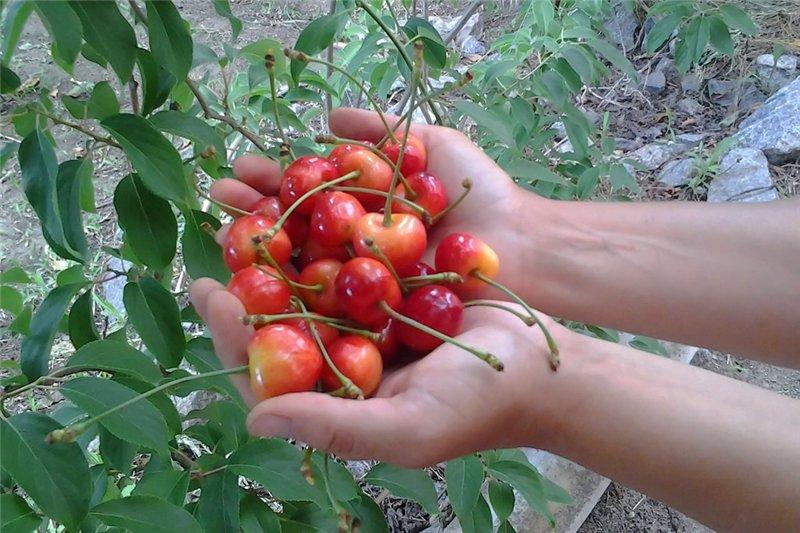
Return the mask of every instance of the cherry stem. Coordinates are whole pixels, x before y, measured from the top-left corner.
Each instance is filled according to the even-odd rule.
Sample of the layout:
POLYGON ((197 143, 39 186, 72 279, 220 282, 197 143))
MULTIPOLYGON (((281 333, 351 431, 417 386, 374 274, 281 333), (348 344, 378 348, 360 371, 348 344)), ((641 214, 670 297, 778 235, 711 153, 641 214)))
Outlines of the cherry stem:
POLYGON ((464 200, 471 190, 472 186, 472 180, 469 178, 465 178, 461 184, 463 189, 461 194, 454 202, 450 204, 444 209, 432 217, 431 223, 435 224, 445 216, 456 208, 464 200))
POLYGON ((454 345, 474 355, 485 362, 494 369, 501 372, 504 368, 503 363, 494 355, 478 348, 467 345, 457 340, 413 319, 401 314, 390 307, 385 301, 380 301, 378 306, 391 317, 395 319, 443 341, 454 345))
POLYGON ((280 280, 284 282, 295 296, 300 296, 297 289, 277 262, 268 251, 267 245, 260 242, 254 244, 260 257, 265 260, 267 264, 275 270, 280 280))
POLYGON ((464 302, 464 307, 490 307, 503 310, 518 317, 525 325, 530 327, 536 325, 536 322, 529 315, 521 313, 509 307, 493 301, 491 300, 473 300, 464 302))
POLYGON ((560 364, 559 351, 556 343, 546 326, 544 325, 530 306, 521 298, 508 288, 496 281, 486 276, 476 269, 471 272, 470 275, 499 290, 516 302, 521 305, 539 327, 542 331, 547 343, 549 350, 549 362, 551 367, 555 372, 560 364))
POLYGON ((407 287, 413 288, 431 284, 443 283, 462 283, 464 278, 455 272, 443 272, 429 275, 407 277, 402 279, 402 281, 407 287))
POLYGON ((242 316, 240 320, 245 325, 265 324, 284 320, 300 318, 301 319, 313 320, 319 322, 323 322, 331 325, 344 323, 342 320, 324 316, 324 315, 308 312, 303 313, 298 312, 294 313, 264 314, 254 314, 242 316))
MULTIPOLYGON (((331 359, 329 354, 321 339, 313 320, 305 317, 306 324, 319 348, 327 365, 334 374, 339 380, 342 385, 340 390, 341 394, 347 397, 363 400, 364 396, 363 391, 358 387, 338 369, 331 359)), ((301 298, 297 297, 292 297, 293 303, 304 313, 308 313, 307 309, 301 298)))
POLYGON ((381 335, 378 333, 363 329, 356 328, 345 325, 337 322, 327 323, 334 328, 346 332, 365 337, 375 343, 379 343, 381 340, 381 335))
POLYGON ((396 270, 381 249, 377 246, 372 238, 368 237, 362 239, 363 244, 368 247, 370 251, 390 272, 397 282, 401 290, 404 294, 408 292, 408 290, 404 283, 403 279, 398 274, 396 270))
POLYGON ((306 290, 318 293, 324 291, 324 286, 321 282, 314 285, 303 284, 292 280, 275 272, 272 272, 263 266, 256 264, 255 267, 272 277, 288 283, 289 285, 301 290, 306 290))
POLYGON ((366 97, 379 117, 385 128, 389 136, 394 139, 393 133, 380 106, 374 98, 366 88, 362 82, 341 67, 331 62, 322 59, 311 57, 304 53, 290 48, 284 48, 284 54, 291 59, 307 63, 315 63, 324 65, 337 71, 343 75, 350 81, 355 84, 366 97))
POLYGON ((195 380, 218 376, 236 374, 246 372, 250 369, 247 365, 237 367, 196 374, 174 380, 155 387, 115 406, 95 416, 78 423, 70 425, 65 428, 57 429, 50 432, 45 439, 49 444, 61 442, 74 442, 78 436, 88 429, 92 424, 139 401, 171 387, 195 380))
POLYGON ((304 457, 301 462, 300 469, 301 474, 305 480, 309 485, 314 486, 315 484, 315 480, 313 472, 313 465, 312 460, 314 449, 310 446, 305 449, 304 457))
POLYGON ((253 213, 230 205, 215 199, 200 187, 196 180, 193 180, 194 187, 199 196, 209 201, 230 214, 237 214, 245 216, 254 214, 253 213))
MULTIPOLYGON (((421 206, 406 198, 396 196, 394 200, 406 205, 417 213, 426 225, 431 225, 433 218, 427 210, 421 206)), ((379 196, 387 197, 389 193, 373 189, 362 187, 336 186, 331 189, 344 192, 352 192, 368 194, 379 196)))
POLYGON ((200 224, 200 228, 206 233, 211 236, 211 237, 216 239, 216 231, 213 227, 209 222, 203 222, 200 224))
POLYGON ((283 141, 282 152, 285 149, 288 155, 293 159, 295 159, 286 132, 282 126, 279 114, 277 99, 277 93, 275 73, 275 59, 270 50, 265 57, 265 65, 268 72, 273 111, 275 118, 275 125, 283 141))

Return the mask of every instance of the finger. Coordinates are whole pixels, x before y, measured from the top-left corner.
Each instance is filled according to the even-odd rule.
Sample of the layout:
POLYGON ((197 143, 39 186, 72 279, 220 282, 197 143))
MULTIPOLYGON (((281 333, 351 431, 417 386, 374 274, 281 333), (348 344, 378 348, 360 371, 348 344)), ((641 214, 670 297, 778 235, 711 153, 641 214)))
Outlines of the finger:
POLYGON ((225 224, 215 233, 215 240, 221 247, 225 241, 227 235, 230 228, 231 224, 225 224))
POLYGON ((413 446, 414 425, 420 413, 411 413, 401 397, 387 398, 374 398, 362 401, 337 398, 324 394, 310 392, 289 394, 267 400, 255 406, 248 417, 248 429, 253 434, 261 436, 275 436, 297 439, 315 448, 333 453, 345 459, 376 459, 402 465, 408 461, 409 451, 413 446))
MULTIPOLYGON (((330 115, 330 126, 333 133, 340 137, 372 142, 377 143, 386 135, 387 131, 385 126, 377 113, 361 109, 349 108, 339 108, 332 111, 330 115)), ((385 117, 391 128, 399 120, 397 116, 385 114, 385 117)), ((411 131, 417 134, 425 131, 425 125, 412 125, 411 131)))
MULTIPOLYGON (((210 189, 210 194, 213 199, 236 208, 247 211, 252 211, 256 203, 264 197, 260 192, 243 182, 228 178, 224 178, 214 182, 210 189)), ((234 215, 239 213, 228 213, 234 215)))
POLYGON ((190 299, 196 311, 204 321, 206 320, 207 306, 207 302, 209 294, 216 290, 225 290, 224 286, 215 280, 210 278, 200 278, 192 283, 189 288, 189 293, 190 299))
POLYGON ((233 164, 233 174, 238 179, 264 195, 272 195, 277 193, 280 187, 281 171, 278 162, 265 157, 251 154, 246 154, 236 159, 233 164))

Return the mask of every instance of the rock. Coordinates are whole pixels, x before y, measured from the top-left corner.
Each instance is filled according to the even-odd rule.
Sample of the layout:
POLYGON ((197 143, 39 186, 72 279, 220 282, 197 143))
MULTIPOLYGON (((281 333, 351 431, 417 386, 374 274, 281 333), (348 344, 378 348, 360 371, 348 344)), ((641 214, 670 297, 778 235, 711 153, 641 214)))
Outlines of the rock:
MULTIPOLYGON (((477 39, 483 28, 482 10, 480 9, 472 15, 458 32, 452 41, 464 54, 483 54, 487 48, 477 39)), ((443 38, 447 38, 452 31, 461 19, 461 14, 454 17, 443 17, 433 16, 429 17, 429 21, 437 30, 443 38)))
POLYGON ((725 155, 719 165, 719 171, 708 187, 707 201, 716 203, 729 201, 740 202, 761 202, 777 200, 779 197, 770 174, 767 159, 760 150, 753 148, 735 148, 725 155))
POLYGON ((699 93, 700 91, 703 79, 701 74, 698 72, 691 72, 682 76, 680 82, 683 93, 692 92, 699 93))
POLYGON ((776 62, 773 54, 762 54, 756 60, 756 72, 761 81, 770 89, 777 89, 789 84, 795 77, 798 65, 798 57, 785 54, 780 56, 776 62))
POLYGON ((677 107, 680 111, 689 115, 695 115, 699 113, 704 109, 702 105, 695 98, 685 97, 677 102, 677 107))
POLYGON ((686 158, 668 162, 658 174, 658 181, 663 184, 674 187, 685 185, 689 182, 695 173, 694 163, 693 159, 686 158))
POLYGON ((626 158, 631 159, 635 161, 648 170, 654 170, 675 157, 688 151, 690 147, 687 144, 670 142, 671 143, 652 143, 644 146, 626 155, 626 158))
POLYGON ((687 145, 692 148, 694 148, 700 145, 707 135, 700 133, 684 133, 676 136, 676 140, 682 143, 687 145))
POLYGON ((590 108, 582 109, 582 110, 587 120, 593 125, 597 125, 601 121, 602 115, 593 109, 590 108))
POLYGON ((738 103, 738 107, 741 112, 748 112, 762 103, 767 99, 767 95, 758 88, 754 82, 746 82, 742 89, 742 93, 738 103))
POLYGON ((486 45, 470 34, 464 41, 461 45, 461 49, 464 54, 471 55, 483 55, 486 51, 486 45))
POLYGON ((614 138, 616 147, 619 150, 623 152, 629 152, 635 150, 641 146, 641 142, 637 142, 639 141, 620 137, 614 138))
POLYGON ((672 59, 667 57, 662 57, 656 65, 654 71, 663 73, 667 79, 672 79, 678 77, 678 71, 672 59))
POLYGON ((653 71, 645 77, 644 86, 645 90, 649 92, 654 94, 658 94, 664 91, 666 87, 666 78, 664 72, 658 71, 653 71))
POLYGON ((735 101, 735 83, 731 81, 714 79, 708 81, 707 87, 708 95, 711 101, 719 105, 728 106, 732 105, 735 101))
POLYGON ((765 103, 742 122, 737 136, 742 146, 759 149, 763 152, 771 164, 780 164, 800 159, 800 76, 791 83, 781 89, 768 99, 765 103))
POLYGON ((636 45, 635 34, 639 27, 639 21, 633 12, 629 7, 630 2, 623 0, 614 0, 612 3, 612 11, 610 16, 604 23, 606 29, 609 33, 612 41, 627 52, 631 51, 636 45))

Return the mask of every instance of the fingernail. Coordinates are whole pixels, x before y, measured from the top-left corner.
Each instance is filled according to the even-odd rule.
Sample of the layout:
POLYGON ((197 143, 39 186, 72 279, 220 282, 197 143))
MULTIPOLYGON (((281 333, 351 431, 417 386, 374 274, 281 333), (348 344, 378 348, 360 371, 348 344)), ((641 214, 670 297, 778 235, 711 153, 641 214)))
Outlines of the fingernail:
POLYGON ((279 415, 265 414, 248 421, 248 429, 251 434, 269 437, 275 437, 294 438, 292 419, 279 415))

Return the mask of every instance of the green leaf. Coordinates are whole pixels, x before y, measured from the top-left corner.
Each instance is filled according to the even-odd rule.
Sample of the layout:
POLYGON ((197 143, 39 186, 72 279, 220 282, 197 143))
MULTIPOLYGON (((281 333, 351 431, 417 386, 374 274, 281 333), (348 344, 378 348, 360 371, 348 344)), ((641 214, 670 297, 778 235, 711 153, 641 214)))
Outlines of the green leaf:
POLYGON ((388 489, 394 496, 413 500, 419 503, 429 514, 434 515, 439 513, 438 501, 436 491, 432 481, 424 471, 401 468, 385 463, 378 463, 364 476, 364 481, 388 489))
POLYGON ((81 50, 81 54, 88 60, 106 69, 108 63, 103 56, 88 43, 84 42, 83 46, 81 50))
POLYGON ((493 479, 489 482, 488 489, 488 493, 492 508, 500 521, 504 521, 510 516, 513 511, 515 503, 515 496, 513 488, 508 484, 502 481, 493 479))
POLYGON ((145 185, 155 194, 183 206, 191 195, 184 175, 180 156, 172 144, 145 119, 139 116, 130 114, 119 114, 105 119, 101 123, 120 144, 145 185))
POLYGON ((638 80, 638 73, 631 63, 616 47, 601 39, 594 38, 592 39, 587 39, 588 44, 598 52, 613 65, 620 69, 633 80, 638 80))
POLYGON ((0 529, 5 533, 28 533, 37 529, 42 520, 28 505, 23 498, 16 494, 8 493, 0 495, 0 529))
POLYGON ((33 282, 30 277, 24 269, 18 266, 13 266, 0 272, 0 283, 5 284, 29 284, 33 282))
POLYGON ((733 56, 734 50, 734 44, 729 32, 728 28, 724 21, 718 16, 712 16, 710 19, 710 40, 713 47, 721 53, 730 57, 733 56))
POLYGON ((628 343, 631 347, 658 355, 662 356, 666 356, 668 355, 663 345, 656 339, 639 335, 630 340, 628 343))
POLYGON ((749 36, 753 36, 757 33, 757 29, 752 20, 746 12, 737 6, 730 4, 725 4, 719 7, 720 14, 728 26, 736 29, 749 36))
POLYGON ((57 287, 50 292, 41 304, 30 322, 30 333, 23 339, 21 347, 21 367, 23 372, 30 381, 34 380, 48 372, 51 348, 61 318, 65 316, 68 305, 76 293, 81 288, 82 284, 71 284, 57 287))
POLYGON ((372 498, 365 493, 361 492, 358 499, 345 502, 341 502, 348 512, 348 513, 359 521, 359 531, 365 533, 388 533, 388 525, 382 510, 372 498))
POLYGON ((232 36, 231 40, 235 41, 242 29, 242 23, 232 12, 228 0, 212 0, 214 8, 217 14, 228 19, 231 26, 232 36))
POLYGON ((188 209, 183 211, 185 223, 182 239, 182 247, 184 263, 190 278, 197 279, 203 277, 210 277, 222 283, 227 283, 231 276, 230 271, 224 261, 221 248, 214 238, 201 228, 201 224, 208 223, 216 230, 221 226, 220 222, 210 214, 201 211, 188 209))
POLYGON ((572 68, 581 78, 584 82, 589 83, 593 80, 594 69, 589 59, 585 54, 582 47, 574 44, 564 44, 560 51, 562 55, 567 61, 572 68))
POLYGON ((147 277, 135 282, 129 282, 125 287, 123 293, 123 301, 131 323, 140 335, 145 345, 161 364, 169 368, 178 366, 182 359, 185 348, 185 337, 180 321, 180 315, 175 298, 169 291, 152 278, 147 277))
MULTIPOLYGON (((333 41, 337 33, 347 20, 347 12, 339 12, 341 13, 330 15, 324 15, 314 19, 301 31, 295 44, 294 48, 309 55, 315 55, 327 48, 333 41)), ((296 60, 292 60, 290 69, 293 79, 297 82, 300 74, 307 64, 296 60)))
POLYGON ((446 489, 451 504, 456 515, 462 523, 466 521, 476 504, 484 479, 484 470, 481 462, 475 455, 469 455, 446 462, 445 469, 446 489))
POLYGON ((24 299, 21 293, 12 287, 3 285, 4 286, 0 286, 0 308, 8 312, 14 317, 21 313, 24 307, 24 299))
POLYGON ((97 341, 100 338, 95 326, 93 312, 93 293, 91 287, 75 300, 70 311, 68 321, 68 330, 71 343, 77 349, 93 341, 97 341))
POLYGON ((172 2, 146 0, 148 24, 148 34, 150 49, 156 62, 174 75, 177 80, 184 80, 192 66, 193 50, 192 38, 187 25, 172 2))
POLYGON ((243 533, 255 533, 270 532, 281 533, 281 524, 278 516, 268 505, 253 494, 246 493, 241 500, 240 507, 240 520, 243 533))
POLYGON ((156 63, 152 55, 148 50, 140 49, 137 55, 137 63, 142 83, 142 94, 143 94, 141 111, 143 115, 147 115, 160 106, 169 98, 171 90, 175 87, 178 80, 168 71, 156 63))
POLYGON ((201 119, 178 111, 166 110, 149 117, 151 124, 159 130, 191 140, 195 145, 195 153, 201 153, 212 147, 216 152, 212 158, 218 165, 224 164, 226 152, 224 140, 217 130, 201 119))
POLYGON ((0 447, 4 451, 0 456, 0 467, 9 474, 47 516, 62 523, 69 529, 76 529, 87 512, 91 489, 88 465, 78 443, 59 443, 49 444, 44 440, 51 431, 62 428, 55 420, 41 413, 24 412, 7 419, 0 419, 0 447))
POLYGON ((2 63, 7 66, 10 63, 13 53, 22 31, 33 8, 33 4, 25 0, 13 0, 4 7, 2 30, 3 37, 2 48, 2 63))
POLYGON ((574 501, 567 491, 555 483, 544 477, 540 477, 545 496, 549 501, 566 505, 574 505, 574 501))
POLYGON ((220 443, 224 452, 229 452, 237 449, 249 440, 249 434, 246 427, 246 412, 238 405, 229 400, 217 400, 200 409, 192 411, 185 416, 186 420, 198 418, 208 420, 208 426, 217 430, 222 436, 220 443))
POLYGON ((441 36, 434 26, 424 19, 417 17, 411 17, 402 28, 410 40, 417 38, 421 40, 424 46, 423 51, 423 58, 426 64, 438 69, 445 68, 447 57, 447 50, 441 36))
POLYGON ((240 529, 240 490, 238 484, 238 476, 227 469, 203 479, 200 497, 194 515, 205 531, 225 533, 238 533, 240 529))
MULTIPOLYGON (((164 391, 149 395, 146 400, 153 405, 162 415, 166 423, 169 433, 170 439, 180 432, 182 429, 181 417, 168 393, 164 391)), ((152 385, 125 374, 118 374, 113 377, 113 380, 133 390, 138 393, 146 393, 152 389, 152 385)))
POLYGON ((189 480, 189 471, 180 472, 173 470, 164 470, 150 473, 146 472, 133 490, 132 495, 151 496, 167 501, 175 505, 183 506, 188 488, 189 480))
POLYGON ((21 81, 14 71, 2 64, 0 64, 0 94, 6 94, 14 91, 21 85, 21 81))
POLYGON ((635 179, 622 164, 611 164, 609 171, 609 177, 613 190, 616 191, 626 188, 634 193, 639 190, 639 186, 635 179))
POLYGON ((80 20, 75 13, 66 2, 55 2, 48 0, 35 0, 35 7, 40 18, 47 29, 52 39, 51 54, 56 63, 68 73, 72 73, 74 63, 81 51, 82 45, 82 28, 80 20))
POLYGON ((120 12, 115 2, 97 2, 89 0, 70 0, 69 5, 81 20, 84 40, 101 56, 108 61, 122 83, 126 83, 131 77, 137 53, 137 43, 135 34, 132 27, 120 12))
POLYGON ((125 475, 129 475, 131 470, 132 462, 139 449, 138 445, 121 439, 116 436, 101 426, 99 432, 100 444, 99 448, 100 454, 110 467, 119 471, 125 475))
POLYGON ((501 523, 498 527, 496 533, 516 533, 516 531, 509 521, 505 521, 501 522, 501 523))
POLYGON ((146 265, 156 270, 162 270, 170 264, 176 252, 177 230, 177 221, 169 203, 152 193, 137 174, 130 174, 120 181, 114 193, 114 203, 120 227, 124 230, 126 241, 138 258, 146 265))
POLYGON ((90 509, 90 516, 111 527, 123 528, 133 533, 173 533, 177 531, 184 533, 203 533, 203 529, 194 518, 184 509, 166 501, 152 496, 141 496, 137 495, 105 502, 90 509))
POLYGON ((646 49, 647 53, 652 54, 662 46, 671 36, 674 31, 682 21, 685 15, 683 11, 676 10, 664 17, 656 23, 647 35, 646 42, 646 49))
MULTIPOLYGON (((149 401, 139 400, 101 418, 98 422, 111 433, 122 440, 156 450, 160 453, 167 454, 167 443, 169 437, 165 420, 161 413, 149 401)), ((63 395, 91 416, 97 416, 125 402, 139 397, 139 393, 112 380, 90 376, 72 379, 61 386, 60 390, 63 395)))
POLYGON ((532 509, 548 519, 553 527, 555 524, 553 515, 547 505, 547 501, 541 481, 541 475, 532 466, 516 461, 501 460, 491 464, 490 471, 493 476, 511 485, 521 494, 532 509))
MULTIPOLYGON (((77 159, 63 162, 59 165, 57 175, 57 197, 59 214, 65 237, 70 248, 78 253, 82 261, 88 251, 81 213, 81 186, 83 169, 89 159, 77 159)), ((89 160, 88 165, 92 165, 89 160)))
POLYGON ((515 141, 513 135, 512 126, 509 122, 508 117, 504 117, 490 110, 485 109, 477 104, 465 100, 455 102, 455 107, 462 113, 472 118, 480 128, 484 129, 490 132, 503 143, 510 147, 515 146, 515 141))
POLYGON ((59 286, 75 283, 85 283, 88 281, 84 274, 84 264, 77 264, 79 265, 74 265, 58 272, 56 276, 56 285, 59 286))
POLYGON ((119 104, 115 92, 108 82, 102 81, 96 84, 93 89, 92 94, 87 104, 87 114, 89 118, 93 118, 98 120, 102 120, 108 117, 119 113, 119 104))
POLYGON ((479 494, 475 505, 471 510, 468 516, 463 519, 459 518, 459 522, 464 533, 480 533, 492 531, 492 517, 491 510, 483 495, 479 494))
POLYGON ((249 62, 260 69, 265 80, 267 75, 264 63, 266 54, 271 53, 275 59, 275 68, 276 78, 286 71, 286 57, 282 51, 284 47, 280 41, 273 39, 267 38, 252 42, 242 48, 240 51, 241 56, 249 62))
POLYGON ((566 180, 542 164, 516 157, 503 165, 504 170, 510 175, 515 178, 531 181, 542 181, 562 185, 566 184, 566 180))
POLYGON ((13 333, 21 335, 30 335, 30 324, 32 316, 32 308, 30 305, 26 305, 23 309, 12 322, 9 327, 10 331, 13 333))
MULTIPOLYGON (((215 354, 211 339, 203 337, 197 337, 187 342, 186 359, 199 373, 204 373, 223 369, 223 367, 221 363, 215 354)), ((232 400, 243 409, 247 409, 239 392, 227 376, 218 376, 203 379, 205 388, 210 388, 227 395, 232 400)))
POLYGON ((152 385, 157 384, 161 379, 161 374, 158 368, 148 356, 124 343, 111 340, 97 340, 81 346, 67 362, 65 366, 69 368, 83 367, 102 370, 111 373, 120 373, 134 377, 152 385))

